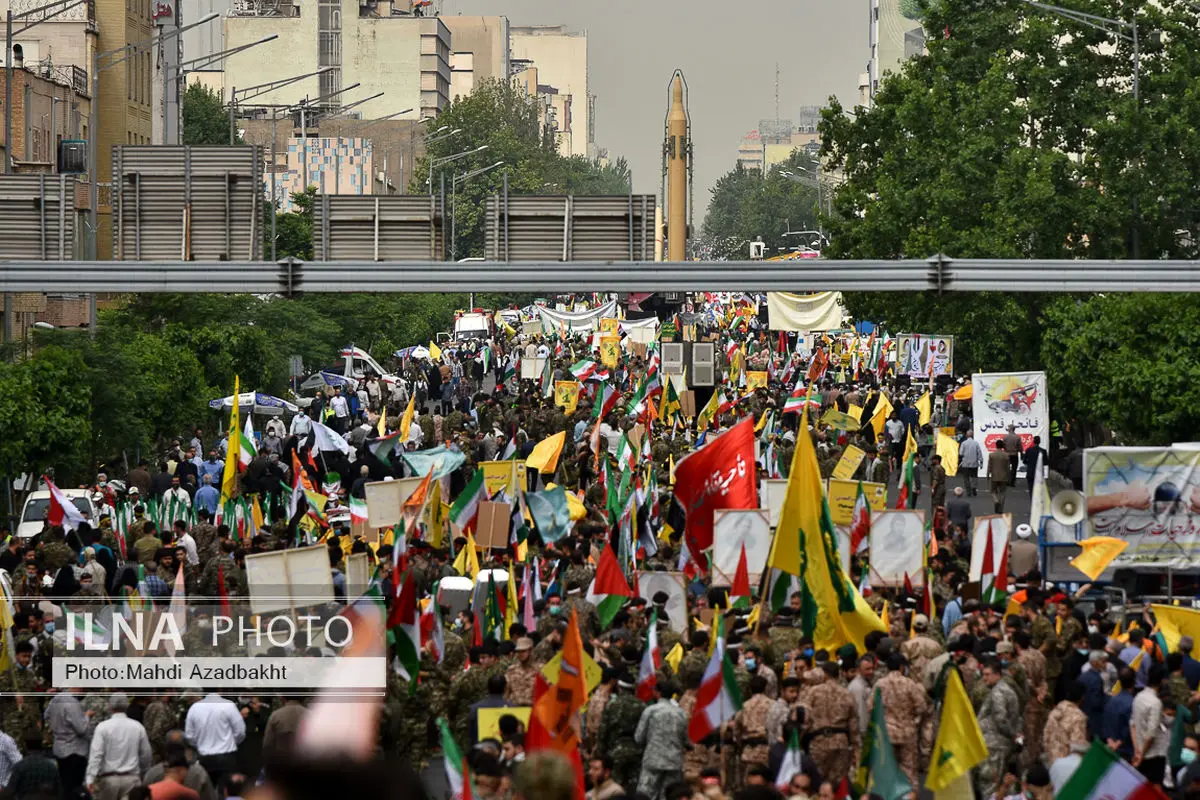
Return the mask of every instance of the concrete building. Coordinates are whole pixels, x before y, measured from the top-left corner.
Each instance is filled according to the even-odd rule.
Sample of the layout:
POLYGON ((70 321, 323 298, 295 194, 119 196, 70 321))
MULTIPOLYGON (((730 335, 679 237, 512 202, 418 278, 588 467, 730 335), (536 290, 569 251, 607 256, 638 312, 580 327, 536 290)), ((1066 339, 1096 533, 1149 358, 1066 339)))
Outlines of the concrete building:
POLYGON ((868 98, 873 99, 883 75, 895 71, 907 60, 924 52, 924 33, 918 21, 904 15, 905 3, 901 0, 867 0, 869 12, 869 58, 866 84, 868 98))
MULTIPOLYGON (((358 138, 308 138, 292 137, 287 143, 282 170, 277 173, 275 179, 276 202, 281 212, 295 211, 291 196, 303 190, 306 185, 318 187, 319 193, 330 194, 370 195, 374 193, 373 154, 370 140, 358 138)), ((269 199, 271 192, 270 174, 264 176, 264 191, 269 199)))
POLYGON ((282 80, 330 66, 330 71, 246 101, 247 105, 262 104, 295 104, 325 96, 357 83, 361 85, 322 104, 328 111, 379 92, 385 94, 354 109, 365 119, 377 118, 412 108, 403 118, 434 116, 450 102, 450 31, 440 18, 393 14, 390 1, 364 5, 357 0, 320 0, 315 4, 291 5, 281 1, 274 16, 264 16, 260 9, 244 1, 224 22, 224 47, 228 49, 250 44, 269 34, 279 34, 276 40, 225 59, 224 97, 227 101, 238 80, 249 86, 282 80))
POLYGON ((587 34, 569 31, 564 25, 515 27, 511 29, 511 44, 514 69, 533 67, 537 69, 537 93, 543 104, 543 115, 551 118, 561 154, 569 156, 578 155, 593 158, 597 153, 594 131, 595 98, 590 94, 589 87, 587 34))
MULTIPOLYGON (((86 92, 86 73, 78 67, 64 66, 52 67, 48 64, 23 66, 13 71, 12 154, 14 173, 57 173, 57 148, 62 140, 84 140, 90 111, 90 100, 86 92)), ((0 69, 0 99, 5 95, 6 72, 0 69)), ((86 190, 80 193, 86 202, 86 190)))
POLYGON ((818 132, 820 109, 814 105, 801 108, 798 120, 784 119, 761 119, 757 129, 747 133, 739 143, 737 161, 745 169, 760 171, 784 162, 798 149, 804 150, 814 158, 820 148, 820 136, 818 132))
POLYGON ((451 34, 451 76, 450 99, 471 94, 476 85, 489 78, 506 79, 510 76, 510 21, 504 16, 469 16, 460 15, 440 17, 451 34))

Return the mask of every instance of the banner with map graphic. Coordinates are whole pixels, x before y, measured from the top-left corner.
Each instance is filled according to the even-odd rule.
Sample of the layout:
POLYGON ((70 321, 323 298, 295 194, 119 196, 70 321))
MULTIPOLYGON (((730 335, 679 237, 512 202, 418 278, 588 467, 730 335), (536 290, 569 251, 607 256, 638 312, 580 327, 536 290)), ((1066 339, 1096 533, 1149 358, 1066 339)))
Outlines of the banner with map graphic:
MULTIPOLYGON (((1049 408, 1046 390, 1046 377, 1044 372, 1000 373, 978 374, 972 375, 974 436, 986 453, 979 472, 980 478, 987 475, 987 453, 997 448, 1007 434, 1010 424, 1020 437, 1022 451, 1031 446, 1035 436, 1041 436, 1041 446, 1049 450, 1049 408)), ((1022 464, 1019 473, 1024 474, 1022 464)))

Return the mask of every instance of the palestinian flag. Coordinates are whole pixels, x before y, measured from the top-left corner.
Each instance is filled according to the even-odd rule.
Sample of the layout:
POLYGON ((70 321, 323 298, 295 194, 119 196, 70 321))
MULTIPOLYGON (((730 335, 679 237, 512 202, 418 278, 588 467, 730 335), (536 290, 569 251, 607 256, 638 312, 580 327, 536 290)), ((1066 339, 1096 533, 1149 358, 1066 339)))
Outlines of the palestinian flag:
POLYGON ((861 481, 859 480, 856 499, 852 514, 850 533, 851 554, 855 554, 863 552, 868 548, 871 528, 871 510, 861 481))
POLYGON ((473 795, 468 763, 454 739, 445 718, 438 717, 437 722, 440 731, 446 777, 452 800, 471 800, 473 795))
POLYGON ((1007 597, 1007 587, 1008 579, 1007 570, 1008 550, 1007 546, 995 547, 992 523, 989 519, 986 535, 986 542, 981 570, 981 599, 983 603, 989 605, 1005 601, 1007 597))
POLYGON ((569 370, 576 380, 582 383, 595 374, 597 370, 597 363, 589 359, 583 359, 571 366, 569 370))
POLYGON ((1056 796, 1056 800, 1164 800, 1166 796, 1131 765, 1123 760, 1113 751, 1097 740, 1092 744, 1073 774, 1056 796))
POLYGON ((248 467, 250 463, 257 455, 257 451, 252 424, 252 414, 247 414, 245 425, 240 435, 240 447, 238 453, 238 464, 239 470, 243 471, 248 467))
POLYGON ((634 596, 611 546, 604 546, 594 578, 587 592, 586 600, 595 606, 603 629, 608 628, 613 619, 624 603, 626 599, 634 596))
POLYGON ((400 580, 387 622, 387 628, 394 633, 395 647, 397 654, 396 665, 397 673, 410 682, 410 686, 415 689, 420 663, 421 638, 420 623, 416 600, 416 582, 411 572, 406 572, 400 580))
POLYGON ((717 636, 711 657, 703 675, 692 717, 689 722, 688 733, 692 742, 698 743, 719 730, 722 724, 732 719, 742 706, 741 698, 733 665, 725 653, 724 616, 717 616, 717 636))
POLYGON ((905 450, 903 456, 903 464, 900 479, 900 490, 897 500, 897 509, 912 509, 916 507, 917 495, 915 484, 915 457, 917 453, 917 448, 910 428, 907 433, 905 450))
POLYGON ((648 702, 653 699, 653 692, 657 682, 657 670, 662 666, 662 657, 657 638, 657 608, 651 612, 648 628, 646 645, 639 668, 636 691, 637 698, 643 702, 648 702))
POLYGON ((500 381, 501 385, 505 384, 516 377, 517 373, 519 360, 516 355, 512 355, 508 359, 505 364, 500 381))
POLYGON ((450 519, 461 530, 465 531, 474 529, 480 502, 486 499, 484 478, 482 470, 477 469, 471 480, 459 495, 450 509, 450 519))
POLYGON ((351 523, 357 523, 366 524, 368 520, 368 508, 366 500, 351 496, 349 499, 349 508, 351 516, 351 523))
POLYGON ((367 442, 366 446, 373 456, 383 463, 389 465, 391 464, 391 458, 398 444, 402 444, 401 439, 401 431, 398 430, 390 435, 373 439, 367 442))
POLYGON ((731 608, 748 608, 751 602, 751 591, 748 573, 748 562, 744 542, 740 549, 739 558, 729 595, 731 603, 731 608))
POLYGON ((610 385, 605 383, 601 389, 598 389, 593 411, 594 418, 602 419, 616 407, 617 403, 620 398, 620 394, 610 385))

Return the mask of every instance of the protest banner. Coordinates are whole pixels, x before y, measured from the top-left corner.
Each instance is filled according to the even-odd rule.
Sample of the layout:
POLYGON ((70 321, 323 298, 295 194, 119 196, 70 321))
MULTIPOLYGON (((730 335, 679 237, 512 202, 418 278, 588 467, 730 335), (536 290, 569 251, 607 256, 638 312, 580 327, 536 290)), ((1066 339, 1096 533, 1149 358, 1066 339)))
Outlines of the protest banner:
POLYGON ((349 601, 364 594, 368 586, 370 578, 370 565, 367 553, 353 553, 345 557, 346 596, 349 601))
POLYGON ((1110 568, 1133 567, 1183 570, 1200 566, 1200 446, 1193 444, 1178 444, 1168 447, 1107 447, 1087 449, 1084 455, 1084 490, 1087 514, 1084 526, 1084 537, 1106 536, 1125 540, 1129 546, 1111 563, 1110 568))
POLYGON ((906 577, 915 586, 924 585, 924 548, 925 512, 920 510, 882 510, 873 512, 870 536, 870 580, 872 585, 904 587, 906 577))
POLYGON ((421 484, 424 478, 423 476, 365 483, 364 487, 368 509, 368 527, 377 528, 391 527, 400 521, 403 504, 421 484))
POLYGON ((599 346, 601 361, 604 366, 613 369, 617 367, 620 356, 620 339, 616 336, 606 335, 600 337, 599 346))
POLYGON ((953 336, 912 334, 902 333, 897 338, 896 374, 909 376, 915 380, 928 380, 930 376, 953 374, 953 336))
MULTIPOLYGON (((859 481, 832 479, 828 481, 827 494, 832 520, 835 525, 851 525, 853 518, 853 511, 857 496, 859 481)), ((881 511, 886 509, 887 493, 887 484, 870 482, 861 482, 871 511, 881 511)))
POLYGON ((557 381, 555 384, 555 405, 562 408, 566 414, 573 414, 577 407, 580 390, 580 384, 575 381, 557 381))
MULTIPOLYGON (((1008 428, 1011 424, 1021 439, 1022 451, 1033 445, 1033 436, 1040 436, 1043 448, 1049 445, 1049 408, 1046 390, 1046 377, 1044 372, 972 374, 972 407, 974 423, 974 437, 985 451, 995 450, 1008 432, 1008 428)), ((987 457, 979 470, 979 477, 987 477, 987 457)), ((1019 476, 1024 474, 1024 464, 1019 462, 1019 476)))
POLYGON ((526 467, 524 461, 512 459, 480 462, 479 467, 483 472, 486 492, 489 497, 493 496, 503 489, 511 497, 516 489, 524 490, 526 483, 525 475, 526 467))
POLYGON ((245 564, 250 610, 252 614, 265 614, 332 602, 334 597, 328 550, 323 544, 310 547, 245 555, 245 564))
POLYGON ((743 545, 747 556, 747 568, 751 585, 757 585, 764 569, 771 545, 771 528, 768 509, 751 509, 747 510, 719 510, 714 513, 713 563, 713 582, 717 585, 732 585, 743 545))

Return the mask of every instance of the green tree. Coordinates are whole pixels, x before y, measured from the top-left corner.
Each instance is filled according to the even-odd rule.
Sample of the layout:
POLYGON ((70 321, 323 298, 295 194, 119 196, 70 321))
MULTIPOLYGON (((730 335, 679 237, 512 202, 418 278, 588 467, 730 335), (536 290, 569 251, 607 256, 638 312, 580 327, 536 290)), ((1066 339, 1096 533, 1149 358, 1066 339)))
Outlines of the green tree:
POLYGON ((783 235, 788 231, 809 231, 817 229, 817 206, 818 194, 815 182, 803 178, 799 168, 810 169, 809 157, 797 149, 785 162, 769 169, 765 177, 758 172, 744 169, 740 163, 732 170, 721 177, 713 188, 703 228, 703 238, 715 259, 746 259, 748 243, 761 237, 770 254, 786 252, 807 241, 783 235), (783 175, 784 171, 792 172, 793 177, 783 175))
MULTIPOLYGON (((183 128, 182 137, 184 145, 229 145, 229 118, 220 95, 207 87, 199 84, 192 84, 185 92, 182 103, 183 128)), ((238 144, 242 144, 242 138, 239 133, 236 140, 238 144)))
MULTIPOLYGON (((290 256, 305 261, 313 259, 313 208, 316 201, 317 189, 314 185, 302 191, 292 193, 292 200, 296 210, 285 212, 277 212, 276 223, 276 259, 283 259, 290 256)), ((267 258, 270 254, 270 229, 268 224, 264 231, 267 258)))

